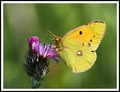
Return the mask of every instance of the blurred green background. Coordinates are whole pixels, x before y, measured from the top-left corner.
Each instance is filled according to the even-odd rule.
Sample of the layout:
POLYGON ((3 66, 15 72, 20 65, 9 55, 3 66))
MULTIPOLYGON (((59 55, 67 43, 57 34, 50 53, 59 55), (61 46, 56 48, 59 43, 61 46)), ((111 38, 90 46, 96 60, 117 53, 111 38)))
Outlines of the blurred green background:
MULTIPOLYGON (((52 60, 50 62, 50 71, 47 75, 47 76, 43 81, 41 88, 75 88, 80 89, 85 88, 104 88, 102 89, 109 88, 116 88, 117 74, 116 66, 117 62, 116 55, 116 49, 117 39, 116 35, 117 29, 116 27, 117 23, 116 24, 117 16, 117 6, 115 3, 107 4, 99 3, 97 4, 93 3, 84 4, 80 3, 72 4, 62 4, 58 3, 54 4, 39 4, 41 3, 33 4, 11 4, 7 3, 9 4, 4 4, 3 8, 4 20, 3 18, 4 26, 3 30, 4 40, 3 38, 4 44, 4 53, 3 62, 4 60, 3 67, 3 80, 3 87, 6 88, 30 88, 31 86, 31 79, 26 73, 23 69, 21 61, 24 60, 25 62, 24 55, 25 55, 27 50, 28 50, 28 46, 27 39, 32 36, 38 36, 41 42, 46 43, 51 42, 53 41, 48 39, 52 38, 45 35, 49 33, 43 29, 46 28, 58 36, 62 36, 67 32, 79 26, 90 22, 94 20, 102 20, 106 22, 106 32, 104 37, 99 47, 96 52, 97 52, 97 59, 93 67, 87 71, 85 72, 76 74, 71 72, 64 64, 59 64, 52 60)), ((61 58, 60 61, 62 62, 61 58)))

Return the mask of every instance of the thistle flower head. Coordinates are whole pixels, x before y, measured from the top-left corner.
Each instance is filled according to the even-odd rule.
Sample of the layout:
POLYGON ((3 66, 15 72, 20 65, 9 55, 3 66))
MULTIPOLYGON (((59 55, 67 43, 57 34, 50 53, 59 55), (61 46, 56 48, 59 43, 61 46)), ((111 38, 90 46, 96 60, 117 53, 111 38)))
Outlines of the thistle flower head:
POLYGON ((38 81, 42 81, 44 77, 45 77, 49 70, 49 62, 50 58, 51 58, 58 62, 59 57, 55 50, 54 46, 52 45, 54 44, 46 44, 42 45, 42 44, 39 40, 37 36, 32 36, 34 37, 28 38, 28 43, 29 49, 25 58, 26 59, 26 63, 23 64, 24 68, 24 69, 27 73, 28 75, 32 77, 36 80, 38 81))
POLYGON ((34 37, 28 38, 28 42, 30 50, 33 52, 35 52, 40 56, 47 59, 51 58, 58 62, 58 55, 55 51, 54 45, 52 44, 46 44, 42 45, 42 44, 39 40, 37 36, 32 36, 34 37))

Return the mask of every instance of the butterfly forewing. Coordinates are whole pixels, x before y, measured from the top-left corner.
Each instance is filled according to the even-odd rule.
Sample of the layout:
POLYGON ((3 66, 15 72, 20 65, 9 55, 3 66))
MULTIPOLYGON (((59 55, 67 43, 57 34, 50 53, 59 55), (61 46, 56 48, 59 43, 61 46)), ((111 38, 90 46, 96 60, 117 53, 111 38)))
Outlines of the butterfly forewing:
POLYGON ((104 35, 106 27, 106 24, 102 21, 94 21, 89 23, 74 29, 69 32, 63 36, 63 43, 69 40, 69 42, 72 38, 73 39, 81 43, 81 42, 85 44, 84 45, 90 46, 88 47, 93 51, 95 51, 98 47, 104 35))

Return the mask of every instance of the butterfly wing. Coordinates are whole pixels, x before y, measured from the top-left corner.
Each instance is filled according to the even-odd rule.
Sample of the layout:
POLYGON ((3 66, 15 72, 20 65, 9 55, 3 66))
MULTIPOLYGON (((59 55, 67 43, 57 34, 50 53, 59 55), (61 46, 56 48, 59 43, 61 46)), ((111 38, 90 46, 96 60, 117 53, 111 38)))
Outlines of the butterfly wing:
POLYGON ((92 67, 96 59, 96 52, 90 51, 90 49, 86 46, 84 45, 83 47, 83 44, 73 40, 72 40, 70 41, 68 42, 70 43, 63 44, 68 47, 66 47, 60 51, 58 52, 63 59, 66 63, 69 68, 70 68, 72 72, 76 73, 83 72, 87 70, 92 67))
POLYGON ((56 47, 58 47, 58 51, 57 51, 64 60, 69 68, 74 72, 76 73, 83 72, 89 69, 90 68, 91 68, 95 61, 97 57, 96 54, 95 50, 97 49, 104 35, 106 26, 105 22, 101 21, 94 21, 79 27, 75 29, 70 31, 64 35, 61 42, 58 43, 63 44, 56 47))
POLYGON ((83 45, 85 45, 89 46, 89 47, 91 51, 95 51, 98 47, 103 37, 105 32, 106 26, 105 22, 101 21, 94 21, 89 23, 74 29, 70 31, 66 34, 63 36, 63 43, 67 43, 65 42, 72 40, 70 39, 74 39, 74 41, 77 41, 83 43, 83 45))

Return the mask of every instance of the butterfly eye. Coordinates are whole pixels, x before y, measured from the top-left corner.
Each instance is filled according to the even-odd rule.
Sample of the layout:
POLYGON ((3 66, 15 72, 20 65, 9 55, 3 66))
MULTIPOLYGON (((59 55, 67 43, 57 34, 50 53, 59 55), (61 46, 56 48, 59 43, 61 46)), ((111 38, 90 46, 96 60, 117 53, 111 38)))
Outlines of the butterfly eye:
POLYGON ((59 38, 57 37, 53 38, 57 41, 59 41, 59 38))
POLYGON ((58 40, 60 39, 56 38, 57 41, 60 41, 58 40))

